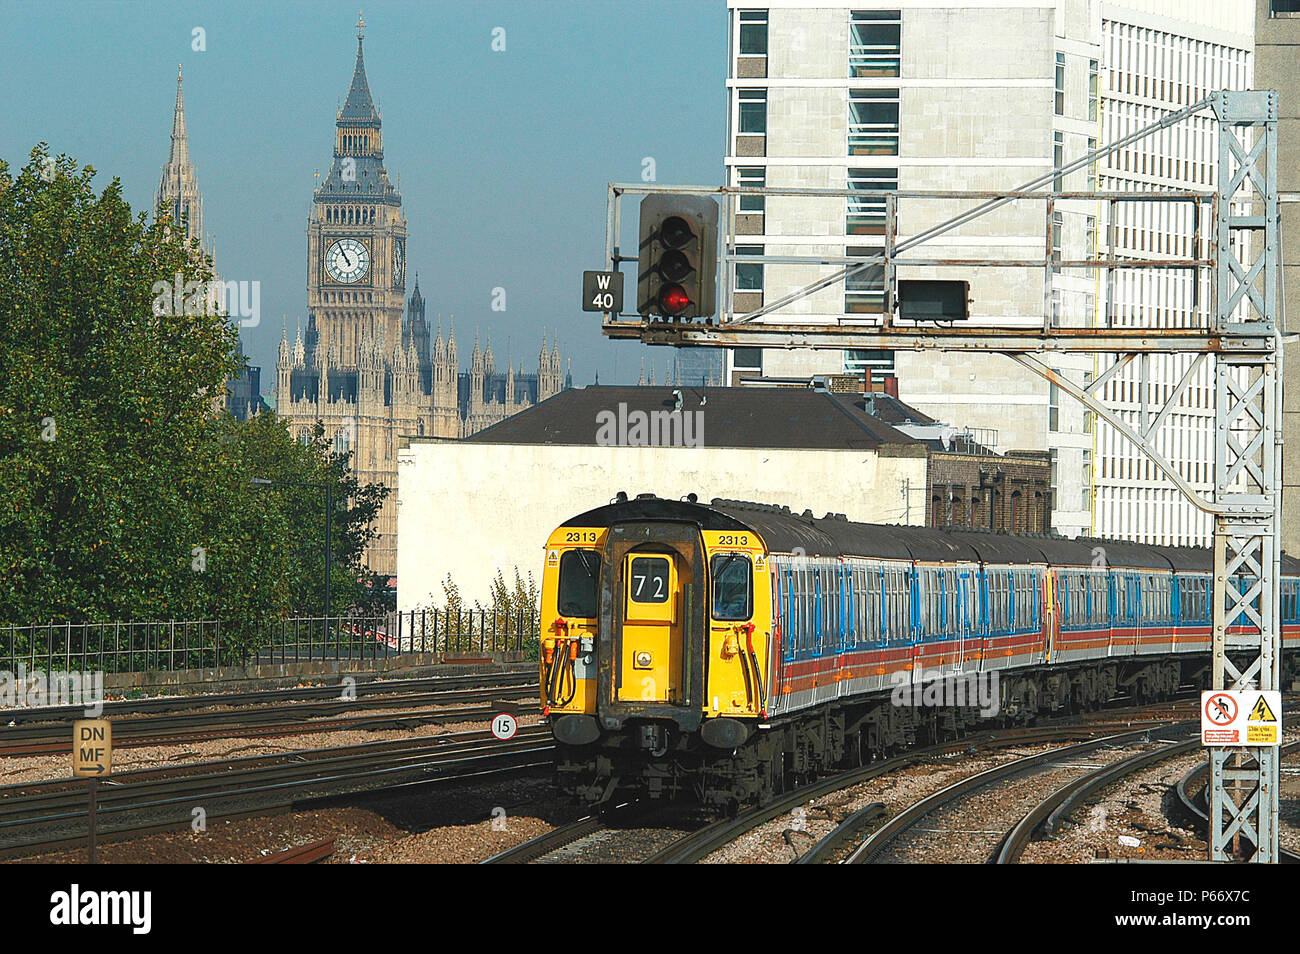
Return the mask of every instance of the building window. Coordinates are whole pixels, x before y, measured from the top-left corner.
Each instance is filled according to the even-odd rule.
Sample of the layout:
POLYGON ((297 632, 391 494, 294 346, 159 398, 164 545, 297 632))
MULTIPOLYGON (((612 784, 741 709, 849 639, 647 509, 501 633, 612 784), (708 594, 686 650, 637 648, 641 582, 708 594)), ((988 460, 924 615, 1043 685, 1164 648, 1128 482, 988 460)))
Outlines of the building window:
POLYGON ((899 91, 895 89, 850 89, 848 155, 898 155, 899 143, 899 91))
MULTIPOLYGON (((884 263, 877 263, 847 275, 845 279, 845 312, 851 314, 883 314, 885 299, 884 272, 884 263)), ((879 248, 851 247, 846 250, 846 256, 851 258, 857 256, 868 257, 881 254, 879 248)))
POLYGON ((898 172, 896 168, 873 168, 869 169, 849 169, 847 175, 847 189, 871 194, 848 197, 845 232, 852 235, 884 235, 886 230, 886 196, 873 193, 896 191, 898 187, 898 172))
MULTIPOLYGON (((1098 191, 1098 182, 1097 161, 1094 159, 1087 164, 1087 191, 1098 191)), ((1095 152, 1097 148, 1097 140, 1094 138, 1087 138, 1087 150, 1089 154, 1095 152)))
POLYGON ((761 374, 763 369, 762 348, 732 348, 732 366, 734 371, 746 373, 753 372, 761 374))
MULTIPOLYGON (((743 292, 763 291, 763 266, 762 262, 744 263, 737 262, 735 266, 735 290, 743 292)), ((759 256, 763 255, 764 245, 736 245, 736 255, 752 255, 759 256)))
MULTIPOLYGON (((1060 406, 1060 393, 1058 385, 1053 382, 1049 382, 1049 431, 1055 432, 1059 430, 1060 406)), ((1055 469, 1053 475, 1053 484, 1055 487, 1055 469)), ((1052 466, 1055 468, 1055 461, 1052 466)))
MULTIPOLYGON (((766 187, 766 171, 764 166, 750 167, 738 167, 734 168, 735 184, 740 187, 761 188, 766 187)), ((765 213, 765 195, 741 195, 738 199, 738 212, 742 214, 749 214, 761 216, 765 213)))
POLYGON ((1287 16, 1300 15, 1300 0, 1270 0, 1270 16, 1287 16))
POLYGON ((739 111, 739 119, 738 130, 740 134, 766 134, 767 98, 767 90, 763 88, 738 89, 739 111))
POLYGON ((1064 133, 1056 130, 1053 134, 1053 169, 1056 174, 1053 180, 1053 191, 1061 191, 1063 187, 1063 176, 1059 173, 1065 164, 1064 155, 1064 133))
POLYGON ((1093 489, 1093 458, 1091 449, 1083 449, 1082 454, 1083 461, 1082 469, 1081 510, 1087 511, 1092 509, 1093 489))
MULTIPOLYGON (((1090 258, 1096 258, 1098 254, 1097 243, 1097 220, 1095 216, 1085 216, 1085 255, 1090 258)), ((1089 317, 1091 316, 1089 308, 1089 317)))
POLYGON ((1088 117, 1089 121, 1095 122, 1098 118, 1099 94, 1099 61, 1092 58, 1089 62, 1089 84, 1088 117))
POLYGON ((1057 273, 1061 271, 1062 252, 1063 212, 1052 212, 1052 247, 1051 251, 1053 271, 1057 273))
POLYGON ((743 56, 763 56, 767 55, 768 29, 768 10, 740 10, 739 15, 739 54, 743 56))
POLYGON ((853 11, 851 17, 849 77, 864 77, 899 76, 901 63, 901 18, 899 10, 873 10, 869 11, 853 11))
POLYGON ((1066 59, 1064 53, 1059 52, 1055 54, 1055 115, 1065 115, 1065 83, 1066 71, 1065 67, 1066 59))
POLYGON ((882 372, 884 377, 895 373, 895 360, 893 351, 881 349, 850 349, 845 351, 843 357, 845 373, 857 374, 869 369, 873 371, 873 377, 882 372))
POLYGON ((1052 505, 1055 506, 1058 498, 1058 477, 1059 467, 1058 450, 1054 448, 1049 450, 1050 472, 1050 492, 1052 505))

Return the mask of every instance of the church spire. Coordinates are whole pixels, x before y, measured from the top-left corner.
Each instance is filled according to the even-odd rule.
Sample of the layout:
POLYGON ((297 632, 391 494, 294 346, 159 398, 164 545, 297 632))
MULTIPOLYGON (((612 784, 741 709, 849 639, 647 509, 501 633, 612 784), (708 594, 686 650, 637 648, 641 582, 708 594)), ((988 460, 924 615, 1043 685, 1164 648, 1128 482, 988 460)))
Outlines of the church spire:
POLYGON ((169 163, 189 164, 188 142, 184 108, 182 66, 178 63, 177 87, 171 138, 171 147, 169 155, 169 163))
POLYGON ((155 207, 158 212, 169 214, 178 226, 184 221, 187 238, 203 244, 203 221, 202 198, 198 190, 194 168, 190 160, 183 94, 181 68, 178 64, 177 85, 169 157, 164 167, 155 199, 155 207))

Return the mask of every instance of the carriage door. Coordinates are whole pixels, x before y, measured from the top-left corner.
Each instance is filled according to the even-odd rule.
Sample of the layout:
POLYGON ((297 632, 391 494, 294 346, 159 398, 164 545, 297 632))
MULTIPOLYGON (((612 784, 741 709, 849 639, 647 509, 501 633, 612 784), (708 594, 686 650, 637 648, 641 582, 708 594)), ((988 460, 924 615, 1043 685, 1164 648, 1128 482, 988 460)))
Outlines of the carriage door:
POLYGON ((1053 570, 1044 570, 1040 591, 1043 614, 1044 656, 1045 662, 1051 663, 1054 650, 1059 640, 1060 628, 1060 615, 1064 612, 1063 605, 1069 598, 1069 579, 1063 576, 1058 578, 1053 570))
POLYGON ((675 703, 681 700, 683 627, 682 598, 680 579, 679 555, 668 552, 633 551, 625 556, 623 567, 624 594, 621 673, 622 679, 617 691, 619 701, 675 703))

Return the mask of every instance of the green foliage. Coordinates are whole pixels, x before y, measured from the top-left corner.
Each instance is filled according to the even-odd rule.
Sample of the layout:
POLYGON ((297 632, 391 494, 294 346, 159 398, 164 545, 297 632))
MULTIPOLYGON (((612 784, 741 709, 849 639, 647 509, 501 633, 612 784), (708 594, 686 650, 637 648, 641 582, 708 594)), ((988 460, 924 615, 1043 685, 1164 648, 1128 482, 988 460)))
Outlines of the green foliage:
POLYGON ((159 308, 157 285, 209 281, 212 263, 165 220, 151 224, 123 201, 117 179, 96 196, 90 184, 95 172, 64 157, 51 161, 42 144, 17 176, 0 160, 0 621, 221 618, 252 640, 267 620, 292 612, 319 613, 323 608, 325 497, 323 487, 253 488, 251 478, 333 486, 333 601, 335 613, 370 602, 361 556, 387 488, 358 484, 347 470, 347 456, 331 454, 320 426, 305 445, 295 440, 284 423, 267 414, 242 424, 214 407, 214 400, 237 367, 237 332, 227 318, 207 308, 159 308))
POLYGON ((507 586, 502 570, 498 569, 490 588, 490 602, 487 606, 476 600, 472 608, 467 606, 461 596, 459 588, 449 573, 442 583, 444 601, 441 606, 435 604, 430 608, 439 618, 439 632, 446 634, 446 649, 453 651, 478 648, 483 626, 490 633, 509 634, 513 637, 521 627, 524 633, 523 647, 529 659, 536 659, 540 649, 539 638, 532 631, 536 628, 540 607, 540 590, 530 573, 525 581, 518 568, 513 567, 514 585, 507 586))

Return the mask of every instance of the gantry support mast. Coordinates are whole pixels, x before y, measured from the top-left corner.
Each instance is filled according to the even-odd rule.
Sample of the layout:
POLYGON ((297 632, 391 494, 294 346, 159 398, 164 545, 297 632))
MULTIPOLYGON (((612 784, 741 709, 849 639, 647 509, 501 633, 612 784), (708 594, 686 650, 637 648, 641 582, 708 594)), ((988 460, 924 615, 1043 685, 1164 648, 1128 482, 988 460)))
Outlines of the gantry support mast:
MULTIPOLYGON (((1282 340, 1278 312, 1279 215, 1277 185, 1277 93, 1273 91, 1222 91, 1010 192, 888 192, 879 194, 887 220, 884 250, 867 257, 736 255, 736 215, 740 195, 863 197, 855 190, 609 184, 606 255, 611 271, 636 258, 619 254, 622 197, 655 193, 714 194, 722 201, 725 222, 720 275, 721 322, 716 324, 651 321, 632 314, 606 314, 602 329, 607 336, 674 346, 923 349, 1001 353, 1056 384, 1133 442, 1193 504, 1214 519, 1212 689, 1279 689, 1281 644, 1279 582, 1281 490, 1282 340), (1051 275, 1060 268, 1103 269, 1109 278, 1120 269, 1188 269, 1213 269, 1213 310, 1194 327, 1062 327, 1051 317, 1051 275), (1044 276, 1044 312, 1041 327, 899 325, 893 315, 896 269, 917 266, 1041 268, 1044 276), (1217 192, 1066 192, 1051 189, 1066 175, 1105 155, 1207 110, 1218 120, 1217 192), (1019 200, 1045 203, 1048 239, 1042 259, 930 259, 903 254, 996 208, 1019 200), (1214 498, 1198 493, 1159 448, 1158 437, 1198 372, 1208 361, 1215 371, 1214 498), (1114 209, 1124 202, 1190 203, 1195 230, 1189 259, 1120 257, 1114 250, 1114 209), (884 267, 884 313, 865 323, 853 316, 828 324, 758 322, 789 304, 871 266, 884 267), (831 266, 835 271, 746 315, 734 314, 733 266, 740 261, 831 266), (1055 203, 1075 198, 1108 204, 1107 253, 1076 261, 1054 259, 1050 238, 1055 203), (1162 404, 1149 404, 1145 386, 1135 424, 1102 402, 1103 389, 1114 376, 1134 362, 1144 383, 1152 355, 1186 355, 1190 365, 1162 404), (981 200, 977 206, 901 242, 895 237, 897 202, 911 198, 981 200), (1112 364, 1090 384, 1079 386, 1049 366, 1042 357, 1055 351, 1115 356, 1112 364), (1213 235, 1201 236, 1202 213, 1212 222, 1213 235)), ((1234 840, 1253 861, 1277 861, 1278 749, 1217 746, 1209 749, 1210 860, 1233 860, 1234 840)))

